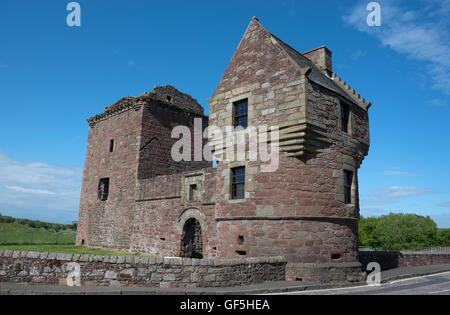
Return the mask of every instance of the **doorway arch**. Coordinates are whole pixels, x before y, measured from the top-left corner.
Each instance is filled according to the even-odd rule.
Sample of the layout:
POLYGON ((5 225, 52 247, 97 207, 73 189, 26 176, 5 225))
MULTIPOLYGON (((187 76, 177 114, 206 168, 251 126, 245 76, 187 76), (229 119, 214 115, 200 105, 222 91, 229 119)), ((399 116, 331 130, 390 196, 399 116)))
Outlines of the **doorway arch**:
POLYGON ((200 222, 194 218, 190 218, 184 223, 181 241, 181 245, 180 256, 188 258, 199 258, 199 259, 203 258, 203 251, 202 230, 200 222))

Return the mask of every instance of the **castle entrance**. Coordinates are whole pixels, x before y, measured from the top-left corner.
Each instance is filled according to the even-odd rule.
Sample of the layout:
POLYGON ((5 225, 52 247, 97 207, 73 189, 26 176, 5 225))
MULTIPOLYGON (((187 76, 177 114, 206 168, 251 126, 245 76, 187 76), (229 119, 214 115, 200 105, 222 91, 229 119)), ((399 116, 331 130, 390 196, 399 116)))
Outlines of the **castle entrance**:
POLYGON ((193 218, 191 218, 184 224, 181 243, 181 257, 194 258, 203 258, 203 252, 202 235, 201 226, 199 221, 193 218))

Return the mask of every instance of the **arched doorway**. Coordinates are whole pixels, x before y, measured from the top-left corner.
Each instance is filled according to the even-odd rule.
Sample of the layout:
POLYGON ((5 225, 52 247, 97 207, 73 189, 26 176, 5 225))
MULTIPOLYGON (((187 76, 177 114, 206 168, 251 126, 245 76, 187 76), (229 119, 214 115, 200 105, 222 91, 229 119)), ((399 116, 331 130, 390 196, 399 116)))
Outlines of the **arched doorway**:
POLYGON ((186 221, 184 225, 183 230, 181 244, 181 252, 180 256, 190 258, 203 258, 203 253, 202 232, 200 222, 194 218, 191 218, 186 221))

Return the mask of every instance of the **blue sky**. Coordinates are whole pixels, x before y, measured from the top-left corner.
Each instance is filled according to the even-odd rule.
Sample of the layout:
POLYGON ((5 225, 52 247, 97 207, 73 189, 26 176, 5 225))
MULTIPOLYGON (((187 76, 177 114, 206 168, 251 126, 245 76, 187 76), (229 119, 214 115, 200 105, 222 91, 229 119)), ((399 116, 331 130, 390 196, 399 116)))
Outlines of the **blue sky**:
POLYGON ((390 212, 407 212, 431 216, 442 228, 450 228, 450 143, 449 139, 450 97, 450 51, 449 42, 450 0, 403 0, 381 1, 382 27, 369 28, 366 23, 368 1, 262 1, 151 1, 97 0, 81 1, 82 27, 69 28, 66 23, 68 1, 59 0, 33 1, 3 0, 0 5, 0 134, 0 212, 5 215, 60 222, 69 222, 77 219, 79 196, 88 128, 86 119, 103 111, 104 107, 127 95, 139 95, 156 85, 171 84, 198 99, 208 113, 207 98, 211 96, 252 16, 257 16, 266 28, 301 52, 323 45, 332 50, 334 71, 359 93, 374 104, 370 110, 371 130, 371 149, 359 172, 361 207, 361 214, 365 216, 386 214, 390 212))

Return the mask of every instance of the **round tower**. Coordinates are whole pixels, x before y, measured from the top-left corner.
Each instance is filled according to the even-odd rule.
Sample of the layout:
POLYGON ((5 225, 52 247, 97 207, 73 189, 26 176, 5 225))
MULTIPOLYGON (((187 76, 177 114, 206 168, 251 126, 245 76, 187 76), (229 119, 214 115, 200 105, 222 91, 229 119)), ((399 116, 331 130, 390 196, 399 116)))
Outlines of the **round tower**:
POLYGON ((215 155, 219 161, 216 197, 217 256, 227 258, 273 256, 284 256, 288 261, 286 273, 288 280, 316 281, 360 281, 362 276, 358 255, 358 229, 359 209, 357 172, 369 148, 368 104, 355 94, 342 80, 334 80, 335 75, 331 72, 331 52, 323 46, 313 53, 301 54, 263 28, 258 20, 253 18, 210 102, 209 130, 231 130, 237 126, 244 130, 229 132, 225 134, 210 132, 210 142, 215 155), (237 139, 243 139, 241 146, 246 153, 239 158, 236 152, 239 146, 237 139), (266 129, 271 131, 266 137, 258 135, 266 129), (257 140, 257 156, 251 151, 257 140))

